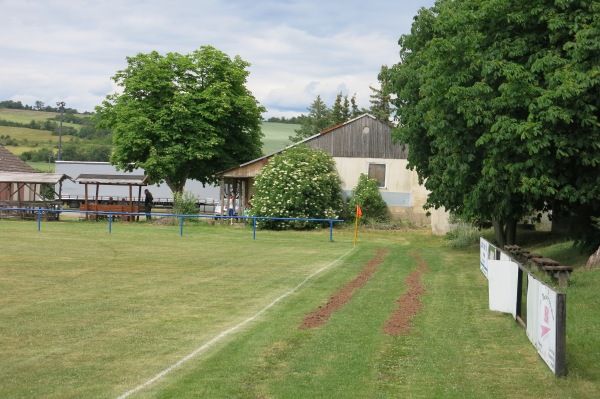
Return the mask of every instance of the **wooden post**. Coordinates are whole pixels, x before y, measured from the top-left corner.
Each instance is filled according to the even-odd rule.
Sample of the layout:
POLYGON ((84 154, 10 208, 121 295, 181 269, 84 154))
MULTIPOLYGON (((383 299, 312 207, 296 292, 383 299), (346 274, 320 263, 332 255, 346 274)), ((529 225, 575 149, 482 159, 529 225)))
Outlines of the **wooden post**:
POLYGON ((556 313, 556 320, 557 318, 556 326, 557 332, 556 330, 555 367, 555 376, 564 376, 567 374, 566 359, 566 294, 562 293, 557 293, 556 306, 557 306, 556 313))
MULTIPOLYGON (((133 208, 132 191, 132 185, 129 185, 129 207, 130 207, 129 211, 132 213, 133 212, 133 208)), ((133 216, 131 216, 127 219, 130 221, 133 221, 133 216)))
MULTIPOLYGON (((141 200, 142 186, 138 186, 139 190, 138 191, 138 212, 139 210, 139 204, 141 200)), ((136 216, 136 221, 139 221, 139 215, 136 216)))
MULTIPOLYGON (((223 211, 225 204, 225 194, 224 196, 225 190, 224 186, 225 184, 223 176, 221 179, 220 186, 219 202, 221 206, 220 216, 223 216, 223 211)), ((222 224, 223 221, 222 217, 220 220, 221 224, 222 224)))
POLYGON ((96 205, 96 209, 95 220, 98 221, 98 213, 99 197, 99 184, 96 184, 96 192, 95 197, 96 197, 95 201, 96 205))
POLYGON ((87 212, 89 210, 88 193, 88 185, 89 184, 85 183, 85 203, 84 201, 85 207, 85 212, 86 210, 85 217, 87 221, 89 219, 89 215, 87 212))
MULTIPOLYGON (((241 182, 242 196, 241 194, 240 205, 242 211, 241 215, 245 217, 246 216, 245 212, 247 200, 247 193, 246 180, 242 180, 241 182)), ((246 221, 245 219, 241 220, 245 223, 246 221)))

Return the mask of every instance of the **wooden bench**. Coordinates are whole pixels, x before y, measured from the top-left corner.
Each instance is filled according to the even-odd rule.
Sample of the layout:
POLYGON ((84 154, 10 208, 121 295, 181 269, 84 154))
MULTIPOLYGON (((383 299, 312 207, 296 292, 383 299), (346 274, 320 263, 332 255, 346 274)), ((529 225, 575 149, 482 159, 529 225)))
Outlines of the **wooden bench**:
POLYGON ((543 270, 547 272, 556 282, 557 280, 560 287, 568 287, 568 280, 572 271, 573 271, 574 267, 570 266, 558 265, 556 266, 542 266, 543 270))
POLYGON ((534 258, 542 258, 543 256, 543 255, 536 253, 524 252, 523 256, 526 258, 530 260, 534 258))
POLYGON ((520 257, 521 256, 523 251, 522 250, 520 246, 516 245, 506 245, 505 244, 504 249, 512 255, 516 257, 520 257))
POLYGON ((568 266, 560 265, 559 262, 552 259, 541 257, 536 258, 531 258, 532 263, 545 272, 555 281, 557 281, 560 287, 568 287, 568 279, 573 269, 573 266, 568 266))
POLYGON ((532 262, 537 265, 543 268, 543 266, 559 266, 559 262, 548 258, 540 257, 536 257, 531 259, 532 262))
MULTIPOLYGON (((119 218, 123 221, 133 221, 135 217, 134 215, 124 215, 123 213, 139 213, 139 205, 122 205, 114 204, 116 205, 98 204, 93 204, 88 204, 87 206, 83 203, 80 207, 80 211, 96 212, 109 213, 113 213, 115 218, 119 218)), ((91 218, 96 220, 100 217, 106 217, 109 215, 98 215, 96 214, 92 215, 86 214, 87 219, 87 215, 91 218)))
POLYGON ((521 247, 517 245, 505 245, 504 248, 506 251, 511 252, 516 252, 521 250, 521 247))

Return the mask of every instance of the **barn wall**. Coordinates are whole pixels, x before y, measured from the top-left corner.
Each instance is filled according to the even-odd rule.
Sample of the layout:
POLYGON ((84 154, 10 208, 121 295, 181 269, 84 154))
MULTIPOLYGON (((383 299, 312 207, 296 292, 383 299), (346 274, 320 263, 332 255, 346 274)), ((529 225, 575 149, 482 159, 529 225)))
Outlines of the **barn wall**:
POLYGON ((407 148, 392 141, 391 132, 392 127, 367 115, 352 122, 329 131, 310 139, 306 143, 309 147, 322 149, 334 157, 366 158, 407 159, 407 148))
MULTIPOLYGON (((36 200, 36 196, 33 190, 33 184, 31 187, 27 186, 21 184, 19 189, 20 195, 16 190, 16 183, 12 183, 12 185, 10 188, 8 183, 0 183, 0 200, 9 201, 18 201, 20 196, 21 201, 32 201, 36 200), (9 194, 14 191, 12 196, 9 194)), ((39 184, 38 187, 36 187, 39 193, 39 184)))
MULTIPOLYGON (((407 169, 407 159, 359 158, 334 157, 336 168, 342 180, 342 186, 345 196, 349 196, 358 183, 358 179, 361 173, 367 174, 369 163, 386 164, 386 186, 380 189, 382 197, 388 205, 389 209, 393 216, 408 220, 420 225, 427 225, 432 224, 431 217, 427 216, 427 212, 423 207, 427 199, 427 191, 424 186, 419 185, 417 173, 407 169)), ((440 226, 435 228, 439 230, 444 229, 443 224, 445 212, 436 212, 436 225, 440 226)))

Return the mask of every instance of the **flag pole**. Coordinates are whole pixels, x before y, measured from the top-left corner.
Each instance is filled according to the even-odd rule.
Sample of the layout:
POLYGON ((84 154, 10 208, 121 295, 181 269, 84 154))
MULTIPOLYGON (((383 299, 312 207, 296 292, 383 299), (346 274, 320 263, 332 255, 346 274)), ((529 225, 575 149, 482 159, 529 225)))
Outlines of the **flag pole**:
POLYGON ((361 207, 358 205, 356 207, 356 218, 355 216, 356 221, 354 235, 354 247, 356 247, 357 239, 358 225, 359 219, 362 215, 361 207))

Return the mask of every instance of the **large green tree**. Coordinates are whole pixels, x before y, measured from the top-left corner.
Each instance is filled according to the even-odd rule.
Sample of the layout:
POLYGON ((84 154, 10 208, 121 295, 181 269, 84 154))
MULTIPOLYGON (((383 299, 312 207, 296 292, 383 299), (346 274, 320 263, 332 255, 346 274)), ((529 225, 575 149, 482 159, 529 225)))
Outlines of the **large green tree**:
POLYGON ((100 125, 114 130, 113 137, 114 151, 110 162, 125 170, 131 170, 136 167, 143 168, 153 181, 166 182, 173 192, 181 193, 187 179, 194 179, 204 183, 212 183, 214 173, 253 159, 261 155, 261 115, 265 110, 245 87, 249 64, 237 56, 232 59, 224 53, 210 46, 204 46, 190 54, 169 53, 163 56, 156 52, 127 58, 128 67, 117 72, 113 79, 122 89, 122 93, 111 94, 96 110, 100 125))
POLYGON ((430 193, 426 206, 444 207, 471 220, 490 219, 494 221, 497 239, 501 244, 514 242, 515 222, 535 211, 560 208, 579 209, 584 208, 593 213, 599 211, 600 185, 600 44, 600 6, 598 1, 542 0, 519 1, 515 0, 439 0, 433 8, 420 10, 409 34, 400 39, 401 61, 382 74, 389 93, 394 93, 398 126, 393 133, 396 139, 409 145, 409 167, 416 169, 430 193))
POLYGON ((309 113, 302 121, 300 128, 295 131, 295 135, 288 138, 294 142, 298 142, 306 138, 310 137, 331 126, 332 124, 331 110, 327 106, 325 102, 321 98, 319 94, 308 109, 309 113))
MULTIPOLYGON (((347 121, 360 115, 361 111, 356 104, 356 94, 350 99, 340 91, 336 97, 336 99, 332 107, 328 108, 327 104, 318 96, 308 109, 309 115, 303 115, 299 118, 300 128, 295 131, 295 135, 288 138, 292 141, 297 142, 312 136, 326 129, 347 121)), ((367 112, 363 108, 362 113, 367 112)))
POLYGON ((386 91, 387 82, 385 80, 387 77, 388 66, 382 66, 378 77, 380 85, 380 88, 369 86, 373 93, 370 96, 370 101, 371 105, 369 111, 371 115, 382 121, 389 122, 392 114, 391 101, 391 96, 388 90, 386 91))

